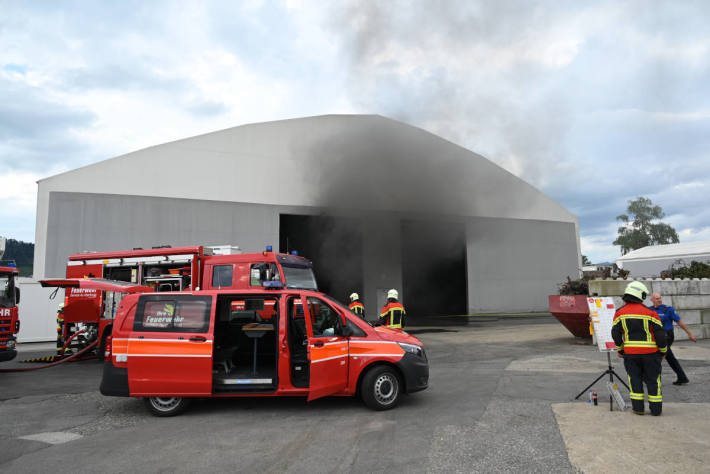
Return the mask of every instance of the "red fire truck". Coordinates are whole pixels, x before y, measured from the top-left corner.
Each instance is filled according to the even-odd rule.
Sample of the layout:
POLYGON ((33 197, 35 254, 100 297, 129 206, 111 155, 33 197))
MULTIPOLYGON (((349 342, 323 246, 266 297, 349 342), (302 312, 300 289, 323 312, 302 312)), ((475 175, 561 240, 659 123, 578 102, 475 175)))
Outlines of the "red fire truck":
POLYGON ((16 346, 16 334, 19 332, 20 324, 17 305, 20 299, 20 291, 16 283, 16 279, 19 273, 13 262, 12 263, 0 264, 0 362, 14 359, 17 355, 16 346))
POLYGON ((150 288, 157 292, 168 292, 219 289, 260 289, 283 285, 290 289, 318 290, 310 261, 296 254, 274 253, 270 245, 261 253, 240 254, 236 247, 224 246, 209 247, 201 246, 167 247, 110 252, 92 252, 69 255, 66 273, 67 279, 48 279, 41 282, 43 286, 65 287, 64 307, 60 314, 58 330, 58 349, 73 351, 78 351, 95 341, 100 341, 96 352, 102 361, 107 337, 111 334, 115 311, 123 294, 119 292, 103 291, 99 289, 78 287, 68 279, 85 278, 100 278, 108 280, 127 282, 150 288), (74 338, 68 348, 63 348, 64 343, 79 331, 83 331, 81 335, 74 338))

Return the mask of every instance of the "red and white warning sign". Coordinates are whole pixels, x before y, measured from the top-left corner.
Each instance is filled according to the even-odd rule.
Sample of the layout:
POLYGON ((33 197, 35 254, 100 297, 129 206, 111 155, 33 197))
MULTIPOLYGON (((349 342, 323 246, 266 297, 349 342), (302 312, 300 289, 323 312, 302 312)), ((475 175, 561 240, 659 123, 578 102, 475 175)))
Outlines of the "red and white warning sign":
POLYGON ((611 335, 611 331, 615 310, 615 306, 612 297, 589 297, 587 300, 590 316, 592 323, 595 337, 600 351, 604 352, 617 350, 611 335))

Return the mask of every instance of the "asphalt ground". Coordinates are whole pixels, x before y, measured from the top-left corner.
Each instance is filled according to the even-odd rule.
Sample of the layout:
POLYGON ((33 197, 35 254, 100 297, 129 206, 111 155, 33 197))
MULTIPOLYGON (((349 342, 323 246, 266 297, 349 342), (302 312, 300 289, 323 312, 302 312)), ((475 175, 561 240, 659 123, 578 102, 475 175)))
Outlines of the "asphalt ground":
MULTIPOLYGON (((0 472, 358 472, 617 472, 617 455, 624 457, 623 442, 637 438, 648 445, 644 430, 652 430, 661 450, 666 449, 659 427, 673 432, 676 451, 670 472, 701 472, 709 465, 704 454, 687 454, 693 463, 684 465, 677 460, 684 457, 682 435, 686 432, 700 439, 687 449, 702 451, 710 438, 706 416, 710 401, 710 341, 674 343, 674 350, 692 381, 688 386, 673 386, 674 375, 664 361, 663 374, 664 417, 658 418, 610 411, 604 382, 595 385, 600 395, 600 406, 591 406, 585 393, 578 402, 572 398, 606 369, 606 355, 571 336, 554 318, 545 315, 468 317, 465 324, 411 327, 411 331, 425 344, 430 366, 430 385, 427 390, 404 397, 396 409, 384 412, 369 411, 358 399, 328 398, 308 403, 303 399, 216 399, 195 401, 185 413, 172 419, 151 417, 140 399, 103 397, 98 392, 102 364, 95 361, 76 362, 32 372, 0 374, 0 472)), ((21 345, 18 360, 47 354, 46 345, 32 352, 33 345, 21 345)), ((636 464, 624 465, 624 471, 637 472, 662 468, 658 463, 646 466, 641 456, 636 464)), ((625 377, 621 359, 613 359, 614 369, 625 377)), ((14 361, 1 366, 31 366, 14 361)))

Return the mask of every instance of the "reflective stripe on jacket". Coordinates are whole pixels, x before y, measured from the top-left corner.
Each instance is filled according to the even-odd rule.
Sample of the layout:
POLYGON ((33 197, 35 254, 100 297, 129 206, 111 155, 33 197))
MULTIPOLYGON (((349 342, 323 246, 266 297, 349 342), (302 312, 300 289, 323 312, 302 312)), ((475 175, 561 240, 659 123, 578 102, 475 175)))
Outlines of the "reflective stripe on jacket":
POLYGON ((355 302, 350 303, 349 308, 350 310, 359 316, 363 316, 365 311, 364 304, 358 301, 353 301, 355 302))
POLYGON ((667 349, 666 334, 658 314, 639 303, 628 303, 617 310, 614 317, 611 333, 619 351, 626 354, 649 354, 658 352, 665 353, 667 349))
POLYGON ((406 312, 402 304, 398 302, 390 302, 384 306, 380 314, 380 321, 387 326, 391 328, 402 329, 404 325, 404 317, 406 312))

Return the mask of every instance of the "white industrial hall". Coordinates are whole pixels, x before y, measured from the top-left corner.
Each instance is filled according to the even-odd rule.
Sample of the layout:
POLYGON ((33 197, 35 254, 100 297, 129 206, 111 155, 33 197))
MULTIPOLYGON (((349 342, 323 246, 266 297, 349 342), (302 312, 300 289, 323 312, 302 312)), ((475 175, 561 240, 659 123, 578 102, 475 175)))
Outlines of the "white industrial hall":
POLYGON ((39 180, 34 270, 36 279, 64 276, 67 256, 75 252, 120 250, 165 245, 237 245, 245 252, 260 252, 268 245, 285 252, 295 250, 313 261, 320 290, 342 300, 356 290, 373 309, 384 301, 386 289, 398 288, 411 317, 507 311, 547 311, 547 298, 567 276, 578 277, 580 266, 578 218, 542 192, 478 154, 424 130, 377 115, 326 115, 239 126, 143 149, 54 176, 39 180))

